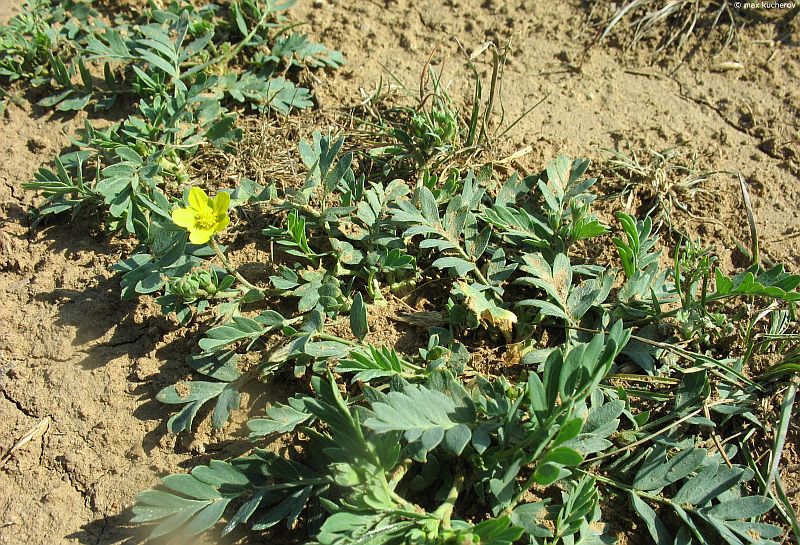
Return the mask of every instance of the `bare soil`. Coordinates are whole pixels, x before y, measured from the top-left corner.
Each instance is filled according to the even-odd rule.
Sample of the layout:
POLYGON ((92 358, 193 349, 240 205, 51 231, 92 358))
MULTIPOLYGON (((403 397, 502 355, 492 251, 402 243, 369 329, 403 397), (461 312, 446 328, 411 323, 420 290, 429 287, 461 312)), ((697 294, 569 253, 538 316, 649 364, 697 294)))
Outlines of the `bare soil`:
MULTIPOLYGON (((755 217, 765 256, 800 271, 800 142, 800 37, 798 16, 783 29, 787 37, 779 43, 773 19, 754 17, 732 46, 715 58, 703 47, 683 63, 653 63, 647 50, 628 54, 602 44, 584 52, 595 31, 586 27, 587 10, 579 1, 543 2, 536 0, 368 0, 355 2, 301 1, 291 17, 309 22, 307 28, 319 41, 342 49, 349 63, 341 70, 320 77, 315 90, 322 113, 355 105, 391 73, 414 90, 428 58, 443 69, 455 102, 466 103, 472 92, 462 50, 473 52, 486 41, 511 42, 502 87, 502 110, 509 121, 537 102, 543 101, 498 142, 500 157, 531 146, 518 163, 535 172, 559 152, 592 158, 600 168, 603 148, 619 148, 629 141, 637 148, 663 149, 683 141, 707 170, 742 173, 752 192, 755 217), (739 61, 743 69, 719 72, 711 69, 721 61, 739 61)), ((136 493, 154 484, 158 476, 195 466, 214 451, 228 452, 237 429, 212 434, 204 425, 190 437, 170 438, 163 425, 169 410, 153 400, 156 391, 186 375, 185 357, 194 345, 150 301, 120 302, 117 279, 109 269, 127 250, 126 243, 108 239, 87 220, 53 222, 44 229, 30 231, 27 210, 36 199, 20 186, 64 148, 84 117, 60 117, 23 102, 10 105, 0 124, 4 159, 0 165, 0 440, 0 453, 5 453, 31 430, 37 431, 0 466, 0 545, 35 544, 109 544, 126 542, 133 534, 125 525, 136 493)), ((721 173, 703 184, 703 192, 672 215, 675 224, 713 247, 728 270, 747 264, 735 244, 749 245, 749 230, 736 176, 721 173)), ((21 2, 0 0, 0 20, 9 17, 21 2)), ((480 72, 489 73, 486 53, 476 61, 480 72)), ((796 482, 788 482, 797 506, 800 495, 796 482)), ((607 212, 625 206, 625 201, 605 203, 607 212)), ((788 449, 789 463, 797 463, 795 443, 788 449)))

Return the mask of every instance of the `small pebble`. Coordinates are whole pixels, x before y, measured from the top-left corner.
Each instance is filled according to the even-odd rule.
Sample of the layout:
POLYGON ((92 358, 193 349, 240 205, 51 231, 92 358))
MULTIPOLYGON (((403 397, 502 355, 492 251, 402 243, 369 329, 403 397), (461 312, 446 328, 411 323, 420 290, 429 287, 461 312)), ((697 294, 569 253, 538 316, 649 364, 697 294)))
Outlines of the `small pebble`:
POLYGON ((145 458, 146 454, 143 448, 140 444, 134 444, 128 451, 126 455, 127 458, 133 460, 140 460, 145 458))

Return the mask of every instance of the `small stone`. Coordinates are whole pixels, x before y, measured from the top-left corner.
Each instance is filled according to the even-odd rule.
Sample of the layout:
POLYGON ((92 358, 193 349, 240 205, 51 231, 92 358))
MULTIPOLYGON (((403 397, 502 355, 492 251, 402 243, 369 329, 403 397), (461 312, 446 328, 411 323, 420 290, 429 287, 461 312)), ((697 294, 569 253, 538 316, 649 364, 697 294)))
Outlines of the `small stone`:
POLYGON ((206 448, 204 442, 196 437, 188 446, 188 450, 194 454, 203 454, 206 452, 206 448))
POLYGON ((141 444, 135 444, 127 451, 126 456, 127 458, 133 460, 141 460, 146 458, 146 454, 141 444))

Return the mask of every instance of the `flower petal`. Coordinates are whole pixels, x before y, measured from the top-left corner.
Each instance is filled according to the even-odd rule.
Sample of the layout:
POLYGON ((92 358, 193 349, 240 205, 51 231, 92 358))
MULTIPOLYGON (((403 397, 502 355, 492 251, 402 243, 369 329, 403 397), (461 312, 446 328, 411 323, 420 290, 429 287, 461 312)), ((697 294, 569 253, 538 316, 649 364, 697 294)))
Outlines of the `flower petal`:
POLYGON ((213 230, 199 230, 195 229, 190 231, 189 237, 189 241, 193 244, 204 244, 208 242, 213 234, 213 230))
POLYGON ((189 206, 194 210, 198 211, 202 211, 209 207, 209 197, 200 187, 194 187, 190 190, 188 198, 189 206))
POLYGON ((226 192, 220 192, 213 198, 213 208, 214 212, 218 215, 227 211, 230 203, 230 194, 226 192))
POLYGON ((173 210, 171 216, 174 223, 178 226, 187 229, 191 228, 194 224, 195 218, 195 213, 192 209, 186 208, 180 208, 173 210))
POLYGON ((229 225, 230 221, 230 217, 226 214, 221 217, 218 216, 214 231, 215 233, 224 230, 229 225))

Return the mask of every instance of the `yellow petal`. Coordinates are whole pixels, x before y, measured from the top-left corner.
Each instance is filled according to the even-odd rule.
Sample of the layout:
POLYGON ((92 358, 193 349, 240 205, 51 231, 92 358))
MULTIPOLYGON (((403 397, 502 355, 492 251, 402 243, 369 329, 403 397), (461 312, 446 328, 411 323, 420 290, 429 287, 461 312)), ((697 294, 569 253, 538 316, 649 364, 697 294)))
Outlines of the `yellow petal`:
POLYGON ((230 194, 226 192, 218 192, 213 201, 213 208, 214 212, 218 215, 225 212, 228 208, 230 203, 230 194))
POLYGON ((188 229, 194 225, 195 216, 195 212, 188 208, 179 208, 172 211, 172 219, 174 223, 180 227, 188 229))
POLYGON ((197 211, 201 211, 209 206, 209 198, 205 192, 201 188, 197 187, 194 187, 190 190, 188 198, 189 206, 193 209, 197 211))
POLYGON ((189 235, 189 239, 192 244, 204 244, 208 242, 213 234, 213 230, 191 230, 189 235))
POLYGON ((223 231, 229 225, 230 221, 230 217, 226 214, 221 217, 217 217, 217 222, 215 228, 215 232, 223 231))

